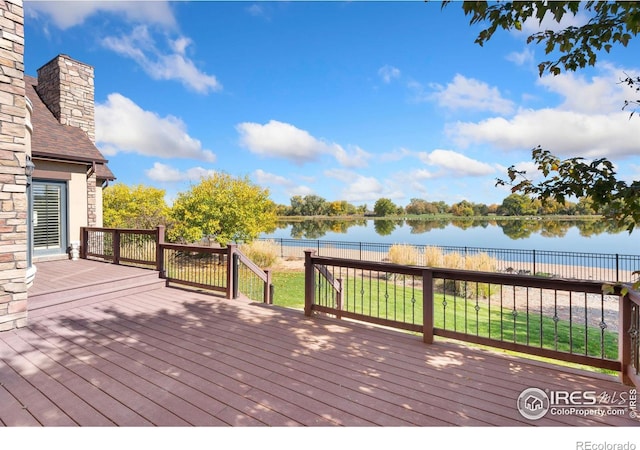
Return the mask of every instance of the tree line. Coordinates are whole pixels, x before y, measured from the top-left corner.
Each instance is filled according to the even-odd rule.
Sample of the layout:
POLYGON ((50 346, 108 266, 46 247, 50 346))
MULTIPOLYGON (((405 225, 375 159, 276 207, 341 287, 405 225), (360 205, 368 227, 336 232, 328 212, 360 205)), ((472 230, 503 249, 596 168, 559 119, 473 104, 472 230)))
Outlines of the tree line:
POLYGON ((317 195, 295 196, 291 197, 289 205, 277 205, 277 216, 301 216, 305 217, 322 216, 336 217, 353 216, 371 216, 382 217, 404 215, 451 215, 459 217, 466 217, 496 215, 503 216, 592 215, 597 215, 603 213, 594 207, 593 202, 589 197, 580 198, 577 202, 565 200, 561 202, 552 198, 544 200, 532 198, 526 195, 514 193, 506 197, 501 204, 492 204, 476 203, 464 200, 450 205, 443 201, 430 201, 418 198, 412 198, 406 206, 397 205, 390 198, 379 198, 370 210, 367 204, 357 206, 343 200, 329 201, 317 195))

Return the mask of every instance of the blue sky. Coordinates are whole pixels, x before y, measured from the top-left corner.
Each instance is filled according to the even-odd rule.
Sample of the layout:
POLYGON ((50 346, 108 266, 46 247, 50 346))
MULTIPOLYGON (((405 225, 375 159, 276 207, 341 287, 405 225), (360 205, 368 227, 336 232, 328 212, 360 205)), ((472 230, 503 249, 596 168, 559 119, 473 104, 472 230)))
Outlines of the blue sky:
MULTIPOLYGON (((497 33, 483 48, 473 43, 480 26, 470 26, 458 2, 441 11, 440 2, 125 2, 25 2, 25 72, 35 76, 38 68, 61 52, 95 67, 97 146, 104 154, 119 183, 152 185, 166 190, 168 202, 202 177, 217 170, 248 178, 269 190, 274 201, 287 205, 292 195, 316 194, 328 199, 372 206, 378 198, 387 197, 403 207, 413 198, 454 203, 464 199, 482 204, 500 203, 509 190, 495 187, 496 177, 506 178, 506 168, 513 164, 532 173, 531 149, 539 144, 560 156, 606 157, 615 162, 620 176, 627 180, 640 178, 640 121, 620 109, 632 92, 618 82, 626 73, 638 74, 639 42, 602 55, 596 67, 557 76, 538 77, 537 62, 546 58, 542 48, 526 44, 526 36, 537 29, 537 24, 527 23, 522 33, 497 33)), ((585 16, 564 23, 584 23, 585 16)))

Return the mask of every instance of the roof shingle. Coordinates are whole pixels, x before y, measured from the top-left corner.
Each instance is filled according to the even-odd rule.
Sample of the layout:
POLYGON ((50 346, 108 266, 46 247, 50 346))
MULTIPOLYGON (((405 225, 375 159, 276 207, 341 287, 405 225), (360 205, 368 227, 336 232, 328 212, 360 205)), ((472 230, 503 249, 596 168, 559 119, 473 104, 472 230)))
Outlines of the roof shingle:
POLYGON ((37 79, 31 76, 25 75, 26 95, 34 106, 31 120, 33 127, 33 133, 31 143, 32 157, 52 158, 78 162, 96 163, 96 171, 98 178, 107 179, 115 179, 114 175, 106 165, 107 161, 83 130, 76 127, 60 124, 37 93, 36 88, 38 83, 37 79))

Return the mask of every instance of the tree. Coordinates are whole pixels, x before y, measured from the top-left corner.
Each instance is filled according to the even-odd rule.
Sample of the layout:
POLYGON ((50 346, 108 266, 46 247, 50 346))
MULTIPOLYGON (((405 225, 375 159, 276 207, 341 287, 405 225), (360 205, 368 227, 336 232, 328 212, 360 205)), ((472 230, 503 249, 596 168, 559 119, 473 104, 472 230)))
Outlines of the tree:
POLYGON ((502 203, 498 208, 498 214, 510 216, 517 216, 536 215, 537 211, 537 207, 529 196, 514 193, 505 198, 502 203))
POLYGON ((194 242, 205 237, 211 237, 224 246, 229 242, 250 241, 258 237, 260 233, 273 228, 276 222, 275 205, 269 197, 269 191, 253 184, 247 177, 236 178, 224 173, 217 173, 207 178, 204 178, 187 192, 179 194, 173 205, 172 214, 175 223, 169 233, 169 239, 194 242))
POLYGON ((303 197, 297 195, 290 198, 291 206, 291 215, 302 216, 329 215, 330 206, 324 198, 316 195, 307 195, 303 197))
MULTIPOLYGON (((566 15, 577 15, 582 11, 592 18, 582 26, 568 26, 561 30, 545 30, 529 35, 526 43, 543 44, 547 55, 557 51, 560 56, 555 60, 543 61, 538 64, 540 76, 545 72, 556 75, 563 70, 575 71, 577 69, 595 65, 597 58, 597 52, 603 50, 608 53, 614 45, 627 46, 630 41, 640 33, 640 2, 634 1, 603 2, 599 1, 546 1, 489 3, 485 1, 466 1, 461 4, 465 15, 471 16, 470 24, 488 23, 488 27, 479 32, 475 42, 482 46, 491 38, 498 28, 505 30, 521 30, 523 22, 527 20, 537 20, 540 24, 545 17, 550 17, 559 24, 566 15)), ((443 1, 443 7, 451 2, 443 1)))
POLYGON ((526 176, 526 172, 516 170, 513 166, 508 169, 509 181, 498 180, 498 184, 510 184, 512 191, 535 196, 543 200, 552 198, 559 202, 564 203, 566 197, 590 197, 592 209, 598 210, 608 219, 612 221, 619 227, 623 227, 632 232, 636 224, 640 222, 640 181, 634 181, 629 183, 617 179, 613 164, 604 158, 588 162, 579 157, 562 160, 554 156, 548 151, 538 147, 533 150, 532 156, 537 165, 538 169, 546 179, 536 184, 526 176))
POLYGON ((395 214, 398 208, 390 199, 386 198, 379 198, 374 205, 374 211, 375 215, 383 217, 389 215, 395 214))
POLYGON ((103 195, 103 221, 105 227, 144 229, 151 229, 159 225, 166 225, 169 215, 169 209, 165 201, 165 190, 142 185, 128 186, 121 183, 117 183, 105 189, 103 195))
POLYGON ((473 206, 468 200, 463 200, 451 206, 451 211, 453 215, 458 216, 474 216, 474 211, 473 206))
POLYGON ((409 204, 405 208, 406 213, 414 215, 433 214, 438 214, 438 208, 434 204, 423 199, 411 198, 409 204))

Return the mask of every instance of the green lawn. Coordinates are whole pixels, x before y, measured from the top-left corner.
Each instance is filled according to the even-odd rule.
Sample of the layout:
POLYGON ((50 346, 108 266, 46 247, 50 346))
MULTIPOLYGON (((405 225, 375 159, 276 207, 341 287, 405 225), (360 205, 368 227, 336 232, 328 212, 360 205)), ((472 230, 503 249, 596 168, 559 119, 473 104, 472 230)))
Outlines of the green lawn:
MULTIPOLYGON (((571 324, 564 320, 555 320, 551 317, 538 314, 526 315, 522 310, 515 314, 510 309, 493 306, 489 307, 485 299, 479 298, 478 302, 451 294, 436 294, 434 300, 434 323, 436 327, 494 339, 601 358, 603 339, 605 359, 616 359, 618 351, 618 333, 603 331, 598 327, 571 324)), ((343 309, 375 317, 383 317, 408 323, 422 325, 422 287, 412 287, 408 281, 400 279, 390 280, 351 277, 343 281, 343 309)), ((273 277, 274 291, 274 304, 299 309, 304 308, 304 272, 274 272, 273 277)), ((324 290, 316 294, 318 303, 333 307, 332 294, 324 290)))

